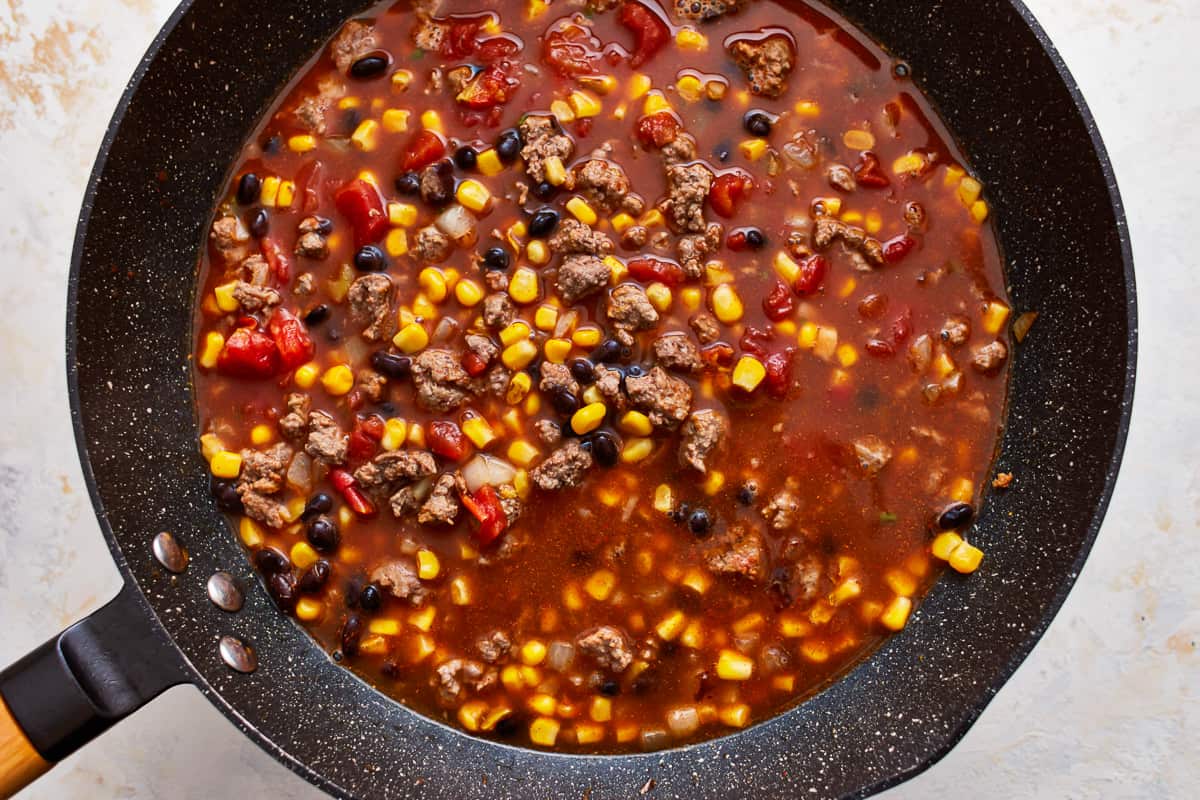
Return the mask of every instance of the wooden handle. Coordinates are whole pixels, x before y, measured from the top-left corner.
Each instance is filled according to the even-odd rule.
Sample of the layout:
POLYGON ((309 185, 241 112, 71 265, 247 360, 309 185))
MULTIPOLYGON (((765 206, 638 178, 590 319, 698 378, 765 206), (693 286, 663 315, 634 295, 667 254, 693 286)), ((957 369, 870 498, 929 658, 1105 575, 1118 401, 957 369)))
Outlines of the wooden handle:
POLYGON ((13 717, 4 701, 0 698, 0 800, 6 800, 45 773, 52 766, 40 756, 13 717))

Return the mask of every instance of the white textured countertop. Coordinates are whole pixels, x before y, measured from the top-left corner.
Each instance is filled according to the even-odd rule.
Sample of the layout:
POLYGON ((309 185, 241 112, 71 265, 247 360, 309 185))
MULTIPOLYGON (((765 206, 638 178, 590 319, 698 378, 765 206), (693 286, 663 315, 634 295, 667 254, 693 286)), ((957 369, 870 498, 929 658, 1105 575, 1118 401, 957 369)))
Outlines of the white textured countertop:
MULTIPOLYGON (((1040 645, 957 748, 927 773, 885 795, 891 800, 932 797, 1019 798, 1191 798, 1200 786, 1200 479, 1200 376, 1190 368, 1200 343, 1200 276, 1193 248, 1200 197, 1200 46, 1200 5, 1191 0, 1027 0, 1059 48, 1090 103, 1112 156, 1128 212, 1138 269, 1141 318, 1140 368, 1134 423, 1118 488, 1098 543, 1073 593, 1040 645)), ((10 0, 0 10, 0 239, 8 261, 0 277, 0 538, 0 664, 6 664, 115 595, 120 583, 88 503, 70 429, 63 359, 64 307, 71 235, 90 168, 112 109, 144 50, 175 4, 168 0, 10 0)), ((248 742, 193 689, 170 692, 71 758, 22 796, 47 800, 137 800, 229 797, 316 798, 321 795, 248 742)))

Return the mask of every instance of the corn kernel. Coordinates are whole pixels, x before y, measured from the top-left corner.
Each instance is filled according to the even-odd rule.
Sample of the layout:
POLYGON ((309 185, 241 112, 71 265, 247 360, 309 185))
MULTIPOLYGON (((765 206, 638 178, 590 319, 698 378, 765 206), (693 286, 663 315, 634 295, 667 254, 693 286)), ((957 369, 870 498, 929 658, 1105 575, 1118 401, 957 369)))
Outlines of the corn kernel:
POLYGON ((655 227, 665 224, 665 218, 659 209, 655 208, 651 208, 642 215, 638 222, 644 227, 655 227))
POLYGON ((213 475, 218 478, 229 479, 237 478, 242 464, 242 456, 235 452, 222 450, 214 455, 210 462, 210 469, 213 475))
POLYGON ((389 133, 402 133, 408 130, 410 115, 409 110, 390 108, 383 112, 381 119, 382 125, 385 131, 389 133))
POLYGON ((607 413, 607 406, 603 403, 591 403, 576 411, 571 417, 571 426, 575 433, 582 435, 597 429, 602 424, 607 413))
POLYGON ((818 102, 809 100, 804 100, 796 103, 793 108, 795 113, 799 116, 809 118, 814 118, 820 115, 820 106, 818 102))
POLYGON ((623 463, 637 463, 649 457, 653 451, 654 447, 653 440, 649 438, 632 438, 626 441, 621 453, 621 459, 623 463))
POLYGON ((944 561, 948 561, 956 549, 964 543, 960 535, 952 531, 942 533, 935 537, 931 545, 931 551, 932 555, 944 561))
POLYGON ((652 81, 650 77, 641 73, 636 73, 631 78, 629 84, 629 99, 636 100, 642 98, 652 88, 652 81))
POLYGON ((221 333, 214 331, 206 334, 204 341, 204 346, 198 360, 200 365, 206 369, 212 369, 216 367, 221 353, 225 344, 225 338, 221 333))
POLYGON ((634 741, 638 736, 640 732, 640 726, 635 723, 624 723, 617 726, 615 734, 616 738, 619 743, 628 743, 634 741))
POLYGON ((501 355, 501 359, 504 365, 512 370, 522 370, 531 363, 538 356, 538 348, 536 344, 528 339, 523 339, 504 349, 501 355))
POLYGON ((923 154, 911 150, 910 152, 896 159, 892 164, 893 172, 897 175, 914 175, 919 173, 925 169, 927 162, 923 154))
POLYGON ((429 339, 428 333, 419 323, 413 322, 402 328, 393 338, 393 344, 404 353, 409 354, 415 353, 428 345, 429 339))
POLYGON ((879 618, 880 623, 892 631, 901 631, 905 626, 913 606, 911 598, 903 596, 896 596, 885 607, 879 618))
POLYGON ((549 262, 551 254, 545 242, 539 239, 535 239, 530 241, 526 247, 526 257, 529 262, 537 266, 542 266, 549 262))
POLYGON ((454 195, 461 205, 478 214, 484 213, 490 206, 492 198, 488 188, 478 181, 469 178, 460 182, 454 195))
POLYGON ((628 110, 628 106, 626 102, 621 102, 613 109, 612 118, 619 121, 624 120, 628 110))
POLYGON ((537 448, 526 440, 520 439, 511 443, 508 448, 507 453, 509 460, 521 467, 527 467, 533 464, 540 454, 537 448))
POLYGON ((377 618, 370 621, 368 625, 368 630, 370 633, 382 636, 397 636, 401 631, 401 624, 398 619, 386 618, 377 618))
POLYGON ((555 338, 548 339, 544 346, 544 351, 546 359, 552 363, 560 364, 564 363, 572 348, 572 344, 569 339, 555 338))
POLYGON ((296 369, 293 375, 293 379, 297 386, 301 388, 311 388, 315 383, 320 370, 316 364, 310 362, 303 365, 296 369))
POLYGON ((653 508, 661 513, 669 513, 674 509, 675 505, 674 493, 670 485, 666 484, 661 484, 655 488, 653 503, 653 508))
POLYGON ((523 339, 529 338, 531 331, 527 324, 520 320, 516 320, 507 326, 499 332, 499 337, 503 346, 507 347, 523 339))
POLYGON ((865 151, 870 150, 876 145, 875 137, 868 131, 857 129, 850 129, 844 133, 843 140, 844 145, 853 150, 865 151))
POLYGON ((354 375, 350 367, 343 365, 336 365, 325 371, 321 378, 322 385, 329 394, 339 396, 346 394, 354 387, 354 375))
POLYGON ((589 576, 584 583, 584 590, 594 599, 602 602, 609 598, 616 584, 616 574, 606 569, 601 569, 589 576))
POLYGON ((598 116, 602 111, 602 105, 599 100, 587 92, 581 90, 577 90, 572 92, 568 99, 569 105, 577 118, 584 118, 598 116))
POLYGON ((611 224, 615 232, 619 234, 634 224, 635 222, 634 218, 627 213, 623 212, 619 212, 610 219, 611 224))
POLYGON ((983 551, 964 541, 952 552, 948 562, 952 568, 961 573, 966 574, 974 572, 979 566, 983 557, 983 551))
POLYGON ((359 124, 351 136, 351 142, 354 147, 360 151, 365 152, 372 152, 377 148, 378 144, 379 124, 376 120, 370 119, 366 119, 359 124))
MULTIPOLYGON (((530 724, 529 737, 534 744, 547 747, 551 747, 555 745, 561 726, 560 722, 551 718, 542 716, 536 719, 530 724)), ((531 0, 536 3, 541 3, 545 0, 531 0)))
POLYGON ((957 165, 947 165, 943 178, 943 185, 947 187, 957 187, 965 175, 965 170, 957 165))
POLYGON ((537 300, 540 293, 539 278, 536 272, 527 267, 520 267, 512 275, 508 288, 508 293, 513 300, 520 304, 528 304, 537 300))
POLYGON ((427 298, 434 303, 440 303, 445 300, 448 291, 444 273, 436 267, 426 267, 418 274, 418 283, 427 298))
POLYGON ((969 176, 964 176, 959 184, 957 191, 957 196, 965 207, 969 208, 980 198, 982 191, 982 184, 975 179, 969 176))
POLYGON ((262 445, 270 442, 273 438, 273 431, 271 427, 265 424, 260 424, 253 427, 250 434, 251 442, 256 445, 262 445))
POLYGON ((995 335, 1001 331, 1009 316, 1010 310, 1008 306, 998 301, 989 301, 984 307, 982 315, 983 328, 987 333, 995 335))
POLYGON ((268 176, 263 179, 260 195, 260 201, 264 206, 271 207, 276 207, 279 189, 281 181, 277 176, 268 176))
POLYGON ((725 476, 721 471, 713 469, 708 471, 702 487, 705 493, 710 496, 716 495, 723 487, 725 483, 725 476))
MULTIPOLYGON (((436 617, 437 611, 436 607, 432 605, 428 605, 423 608, 410 614, 407 618, 409 624, 423 631, 427 632, 431 630, 436 617)), ((418 551, 418 563, 421 554, 418 551)))
POLYGON ((950 488, 950 498, 959 502, 967 503, 972 500, 974 493, 974 483, 969 478, 961 477, 954 481, 950 488))
POLYGON ((390 225, 401 227, 411 227, 417 222, 418 210, 416 206, 408 203, 398 202, 389 202, 387 205, 387 211, 390 225))
POLYGON ((239 536, 243 543, 248 547, 256 547, 261 546, 264 540, 264 534, 260 525, 255 521, 248 517, 243 517, 239 522, 239 536))
POLYGON ((612 719, 612 704, 609 698, 601 696, 597 696, 592 698, 589 710, 589 715, 593 721, 600 723, 607 722, 612 719))
POLYGON ((440 134, 444 132, 444 129, 441 118, 437 111, 431 110, 424 111, 421 115, 421 123, 424 128, 428 129, 440 134))
POLYGON ((544 161, 544 168, 547 182, 555 186, 561 186, 566 180, 566 170, 560 157, 556 156, 549 156, 544 161))
POLYGON ((746 704, 738 704, 723 706, 718 713, 718 719, 725 725, 729 727, 742 728, 748 724, 750 717, 750 707, 746 704))
POLYGON ((577 219, 587 225, 594 225, 598 218, 596 213, 592 207, 581 197, 575 196, 566 202, 566 209, 572 213, 577 219))
POLYGON ((298 569, 302 570, 306 569, 320 559, 320 555, 315 550, 307 541, 298 541, 290 548, 290 558, 293 563, 298 569))
POLYGON ((971 205, 970 212, 972 219, 978 224, 985 222, 989 214, 989 207, 986 201, 979 200, 971 205))
POLYGON ((836 355, 839 362, 842 366, 847 368, 853 366, 858 360, 859 356, 854 346, 848 343, 843 343, 836 348, 836 355))
POLYGON ((754 663, 751 659, 736 651, 728 649, 722 649, 719 654, 716 669, 718 675, 721 679, 741 681, 750 679, 754 670, 754 663))
POLYGON ((728 284, 722 284, 713 289, 711 296, 711 303, 715 316, 722 322, 726 324, 733 324, 742 318, 744 311, 742 301, 734 288, 728 284))
POLYGON ((732 383, 747 392, 753 392, 766 376, 766 370, 763 364, 753 356, 746 355, 741 357, 735 366, 732 375, 732 383))
POLYGON ((857 597, 862 593, 862 587, 860 581, 856 578, 851 577, 844 580, 838 584, 830 594, 828 600, 831 605, 836 606, 840 605, 857 597))
POLYGON ((454 290, 456 299, 462 307, 470 308, 476 306, 484 298, 484 292, 482 288, 476 281, 469 279, 463 279, 456 283, 454 290))
POLYGON ((751 161, 756 161, 766 153, 768 146, 767 140, 760 138, 753 138, 742 141, 739 145, 739 150, 745 158, 751 161))
POLYGON ((695 51, 705 51, 708 47, 708 40, 705 35, 691 28, 682 28, 676 35, 676 43, 681 49, 695 51))
POLYGON ((546 657, 547 649, 544 643, 539 640, 534 639, 525 643, 521 648, 520 653, 520 657, 523 663, 529 666, 536 666, 542 663, 546 657))
POLYGON ((643 116, 650 116, 657 113, 664 112, 673 112, 673 109, 666 97, 659 91, 655 90, 646 94, 643 104, 643 116))
POLYGON ((396 257, 405 255, 408 251, 407 232, 401 228, 394 228, 389 231, 385 239, 385 248, 389 255, 396 257))
POLYGON ((572 342, 577 346, 583 348, 591 348, 597 346, 600 342, 602 337, 602 333, 600 329, 594 326, 582 326, 572 334, 572 342))
POLYGON ((394 451, 403 445, 407 437, 408 427, 406 420, 398 418, 392 418, 385 421, 384 434, 381 438, 381 446, 388 451, 394 451))
POLYGON ((296 602, 295 612, 298 619, 309 622, 317 621, 324 615, 325 607, 321 601, 306 597, 302 597, 296 602))
POLYGON ((699 78, 693 75, 684 75, 676 80, 675 87, 680 96, 687 101, 694 103, 704 98, 704 88, 699 78))
POLYGON ((486 176, 493 176, 502 172, 505 168, 494 148, 489 148, 477 155, 476 166, 480 173, 486 176))
POLYGON ((574 110, 569 103, 562 100, 553 100, 550 105, 550 111, 560 124, 565 125, 575 120, 576 116, 574 110))
POLYGON ((510 405, 517 405, 523 400, 529 392, 532 382, 530 376, 525 373, 517 373, 512 377, 506 390, 505 400, 510 405))
POLYGON ((681 611, 675 610, 662 619, 655 627, 655 633, 664 641, 671 641, 678 637, 686 625, 686 618, 681 611))
POLYGON ((215 433, 205 433, 200 438, 201 448, 202 454, 206 460, 210 462, 217 453, 226 450, 220 438, 215 433))
POLYGON ((281 208, 290 208, 294 198, 296 188, 294 182, 286 180, 281 182, 278 191, 276 205, 281 208))
POLYGON ((493 443, 498 437, 492 427, 484 417, 474 416, 462 421, 462 431, 478 449, 485 449, 493 443))
POLYGON ((648 436, 652 433, 653 427, 648 417, 641 412, 632 410, 622 415, 619 421, 618 425, 621 431, 628 434, 636 436, 648 436))
POLYGON ((228 313, 238 311, 240 304, 234 294, 237 284, 236 280, 231 282, 214 287, 213 293, 216 304, 219 310, 228 313))
POLYGON ((464 703, 457 711, 457 716, 460 722, 466 730, 473 732, 478 732, 481 728, 483 718, 488 709, 487 702, 480 700, 472 700, 464 703))
POLYGON ((392 88, 398 91, 402 91, 408 88, 411 83, 413 78, 413 74, 410 70, 404 69, 400 69, 393 73, 391 77, 392 88))

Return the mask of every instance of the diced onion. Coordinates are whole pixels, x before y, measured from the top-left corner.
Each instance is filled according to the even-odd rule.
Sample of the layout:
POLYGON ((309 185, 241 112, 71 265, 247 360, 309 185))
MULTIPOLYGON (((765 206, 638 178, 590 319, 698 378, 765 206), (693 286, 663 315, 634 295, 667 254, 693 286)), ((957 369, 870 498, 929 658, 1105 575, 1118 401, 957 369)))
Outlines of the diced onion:
POLYGON ((550 669, 559 672, 564 672, 570 667, 574 659, 575 653, 574 647, 571 643, 562 641, 555 641, 550 644, 547 650, 546 661, 546 666, 550 669))
POLYGON ((462 469, 462 475, 469 490, 473 493, 485 485, 497 486, 512 483, 517 471, 507 462, 493 456, 481 453, 472 458, 462 469))
POLYGON ((569 332, 573 330, 579 317, 578 312, 573 309, 559 315, 554 330, 554 337, 559 338, 564 338, 569 332))
POLYGON ((454 203, 444 211, 435 219, 434 224, 437 229, 455 241, 460 246, 471 246, 476 240, 476 219, 465 207, 454 203))
POLYGON ((289 486, 299 492, 306 494, 311 491, 313 483, 312 476, 312 464, 311 459, 305 452, 299 452, 291 459, 286 475, 286 480, 289 486))
POLYGON ((448 316, 443 316, 438 323, 431 338, 434 343, 447 342, 453 338, 458 330, 459 326, 458 321, 448 316))
POLYGON ((690 736, 698 730, 700 723, 698 711, 694 706, 684 706, 670 710, 667 714, 667 724, 673 734, 680 737, 690 736))
POLYGON ((367 362, 371 354, 370 347, 366 341, 358 336, 350 336, 342 338, 343 344, 348 362, 353 364, 367 362))
POLYGON ((668 734, 666 730, 660 729, 650 729, 642 732, 640 744, 643 749, 648 750, 660 750, 669 745, 668 734))
POLYGON ((909 348, 909 361, 914 370, 919 373, 923 373, 929 366, 932 361, 932 341, 930 335, 924 334, 917 338, 909 348))

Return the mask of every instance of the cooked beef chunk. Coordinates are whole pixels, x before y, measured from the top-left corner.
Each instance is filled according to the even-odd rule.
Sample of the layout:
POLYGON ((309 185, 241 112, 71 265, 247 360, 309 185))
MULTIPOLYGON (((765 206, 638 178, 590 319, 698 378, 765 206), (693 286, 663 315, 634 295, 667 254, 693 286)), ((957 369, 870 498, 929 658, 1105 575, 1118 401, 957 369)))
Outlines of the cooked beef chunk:
POLYGON ((418 14, 416 23, 409 36, 416 47, 429 53, 436 53, 440 51, 444 40, 450 28, 450 23, 433 19, 429 15, 418 14))
POLYGON ((654 341, 653 348, 656 363, 669 370, 685 373, 694 373, 699 371, 703 368, 703 364, 698 347, 688 335, 681 333, 663 335, 654 341))
POLYGON ((441 262, 448 258, 452 250, 452 244, 451 239, 431 225, 422 228, 416 233, 412 250, 413 256, 423 262, 432 264, 441 262))
POLYGON ((307 434, 309 413, 311 408, 311 399, 306 393, 290 393, 286 399, 288 413, 281 417, 278 424, 283 436, 294 441, 302 438, 307 434))
POLYGON ((393 493, 388 501, 393 516, 400 518, 408 516, 417 512, 421 504, 421 500, 419 499, 413 486, 405 486, 393 493))
POLYGON ((312 457, 325 464, 337 464, 345 461, 348 447, 348 435, 344 433, 333 417, 323 411, 312 411, 309 417, 309 432, 305 450, 312 457))
POLYGON ((377 403, 382 401, 385 394, 388 379, 371 369, 361 369, 356 375, 355 385, 363 394, 369 400, 377 403))
POLYGON ((695 332, 700 343, 705 345, 710 344, 716 341, 720 338, 720 329, 717 320, 710 314, 706 312, 698 312, 689 318, 689 324, 695 332))
POLYGON ((379 41, 373 25, 355 20, 351 20, 345 24, 330 44, 330 53, 338 70, 345 74, 356 61, 379 47, 379 41))
POLYGON ((679 451, 679 462, 685 466, 690 466, 702 473, 707 472, 707 461, 719 447, 729 430, 729 423, 721 413, 712 409, 703 409, 692 413, 682 427, 679 451))
POLYGON ((695 140, 688 134, 680 134, 661 149, 661 154, 664 164, 668 167, 693 160, 697 157, 697 148, 695 140))
POLYGON ((328 244, 326 238, 321 232, 321 221, 311 216, 302 220, 298 227, 298 237, 294 252, 298 256, 320 260, 326 258, 328 254, 328 244))
POLYGON ((251 249, 250 235, 237 217, 231 215, 227 215, 214 220, 210 234, 210 239, 217 254, 223 264, 228 267, 240 263, 250 255, 251 249))
POLYGON ((290 519, 286 505, 272 498, 251 490, 239 491, 240 497, 245 514, 249 517, 271 528, 278 529, 289 523, 290 519))
POLYGON ((760 41, 753 41, 742 39, 734 42, 729 48, 730 57, 746 73, 752 94, 773 98, 781 96, 787 90, 787 80, 795 65, 795 60, 792 46, 784 36, 774 35, 760 41))
POLYGON ((419 178, 419 190, 422 200, 428 205, 435 208, 439 208, 446 205, 453 196, 454 192, 453 164, 448 160, 442 160, 424 168, 421 172, 419 178))
POLYGON ((594 367, 594 384, 608 405, 619 413, 624 412, 628 405, 628 399, 624 392, 622 382, 622 375, 618 370, 599 364, 594 367))
POLYGON ((883 469, 891 459, 893 454, 892 448, 876 435, 867 435, 855 439, 852 444, 855 457, 862 471, 869 476, 873 476, 883 469))
POLYGON ((326 116, 329 109, 332 105, 332 99, 321 94, 313 94, 305 97, 295 108, 292 115, 298 126, 309 133, 319 136, 324 136, 328 128, 326 116))
POLYGON ((880 267, 884 262, 882 244, 877 240, 867 235, 866 230, 826 216, 818 216, 814 222, 813 235, 813 244, 816 249, 823 250, 835 241, 840 239, 848 249, 860 255, 869 263, 880 267))
POLYGON ((539 440, 548 447, 554 447, 562 441, 562 429, 558 423, 548 419, 538 419, 534 424, 534 429, 539 440))
POLYGON ((575 149, 572 140, 561 132, 553 117, 529 115, 519 124, 519 131, 524 145, 521 152, 521 156, 525 163, 527 172, 535 183, 540 183, 546 180, 545 159, 556 156, 565 164, 575 149))
POLYGON ((413 359, 411 374, 416 391, 418 403, 424 408, 432 411, 447 412, 458 408, 473 394, 482 390, 482 382, 474 379, 463 369, 455 355, 446 349, 431 348, 423 351, 413 359))
POLYGON ((675 15, 682 19, 706 22, 737 10, 746 4, 750 0, 674 0, 674 9, 675 15))
POLYGON ((584 474, 592 465, 593 461, 591 454, 583 448, 578 440, 572 438, 531 471, 530 478, 539 489, 546 491, 577 487, 582 481, 584 474))
POLYGON ((592 295, 608 284, 612 274, 610 268, 598 257, 587 255, 569 255, 559 267, 555 285, 556 290, 565 304, 571 305, 588 296, 592 295))
POLYGON ((709 223, 702 233, 691 234, 680 237, 676 245, 676 254, 679 262, 687 276, 692 279, 700 278, 704 273, 704 267, 706 259, 720 248, 724 232, 722 226, 718 223, 709 223))
POLYGON ((496 670, 488 667, 482 663, 471 659, 453 658, 438 666, 435 670, 439 698, 443 704, 450 706, 456 705, 461 699, 465 686, 476 692, 482 692, 494 686, 499 679, 496 670))
POLYGON ((523 511, 524 505, 515 488, 509 484, 505 484, 496 489, 500 500, 501 509, 504 513, 507 524, 510 528, 520 517, 523 511))
POLYGON ((847 166, 840 164, 832 164, 826 170, 826 177, 831 186, 847 193, 855 191, 857 184, 852 170, 847 166))
POLYGON ((572 375, 570 368, 563 364, 558 364, 550 362, 544 362, 541 366, 541 376, 539 384, 540 391, 549 395, 565 392, 578 396, 580 392, 580 386, 572 375))
POLYGON ((828 592, 832 588, 831 567, 815 554, 806 540, 797 537, 786 541, 782 553, 785 561, 774 569, 770 577, 770 590, 780 608, 807 603, 828 592))
POLYGON ((461 505, 459 498, 460 485, 462 481, 461 476, 456 473, 443 473, 436 480, 432 491, 429 497, 422 506, 418 514, 418 521, 423 524, 429 524, 452 525, 456 521, 461 505))
POLYGON ((467 349, 473 353, 486 364, 489 364, 500 355, 500 348, 493 341, 490 337, 478 334, 467 334, 464 339, 467 349))
POLYGON ((407 560, 395 559, 384 563, 376 567, 370 574, 371 581, 388 590, 391 595, 399 600, 405 601, 414 606, 420 605, 427 595, 426 588, 422 585, 415 567, 407 560))
POLYGON ((381 273, 372 273, 358 277, 352 282, 347 293, 350 322, 362 327, 361 336, 368 341, 381 341, 389 339, 395 334, 398 326, 396 314, 392 312, 391 305, 394 289, 391 278, 381 273))
POLYGON ((265 285, 270 278, 271 270, 264 257, 258 254, 253 254, 242 261, 239 267, 239 272, 245 280, 255 285, 265 285))
POLYGON ((420 450, 398 450, 381 453, 355 471, 354 478, 360 489, 376 500, 394 494, 401 486, 435 474, 437 470, 437 465, 432 453, 420 450))
POLYGON ((971 362, 974 369, 982 373, 990 373, 998 371, 1008 357, 1008 351, 1006 345, 998 339, 989 344, 976 348, 971 362))
POLYGON ((620 241, 621 247, 627 250, 638 250, 644 247, 650 239, 649 229, 641 225, 632 225, 623 230, 620 236, 620 241))
POLYGON ((756 582, 763 579, 765 571, 766 552, 761 536, 756 532, 741 525, 734 525, 714 538, 705 552, 705 562, 714 573, 743 577, 756 582))
POLYGON ((955 346, 963 344, 967 341, 970 335, 970 322, 965 316, 954 315, 946 319, 942 326, 939 334, 942 341, 955 346))
POLYGON ((590 657, 603 669, 616 673, 624 672, 633 661, 633 651, 629 640, 621 630, 613 626, 598 627, 578 637, 576 643, 580 652, 590 657))
POLYGON ((315 290, 315 276, 310 272, 305 272, 297 276, 295 285, 293 289, 293 294, 299 297, 310 296, 315 290))
POLYGON ((703 211, 714 177, 712 172, 702 163, 673 165, 667 168, 667 196, 662 205, 664 212, 676 230, 680 232, 696 233, 705 232, 706 226, 703 211))
POLYGON ((625 383, 627 393, 633 406, 646 412, 654 425, 674 429, 688 417, 692 399, 692 389, 684 380, 671 376, 660 367, 656 366, 645 375, 637 377, 627 376, 625 383))
POLYGON ((285 504, 267 496, 276 494, 283 488, 287 468, 294 451, 289 445, 281 442, 264 451, 246 449, 242 451, 242 468, 237 482, 236 489, 247 515, 271 528, 279 528, 288 523, 289 517, 285 504))
POLYGON ((500 630, 495 630, 490 633, 479 638, 475 644, 484 661, 488 663, 496 663, 506 656, 511 648, 511 640, 507 634, 500 630))
POLYGON ((775 494, 761 512, 771 529, 778 531, 789 529, 796 523, 800 508, 800 500, 794 492, 785 489, 775 494))
POLYGON ((607 160, 599 158, 593 158, 572 170, 573 184, 568 186, 583 195, 600 214, 611 214, 619 209, 634 216, 640 215, 644 209, 644 202, 635 195, 631 195, 630 181, 621 167, 607 160))
POLYGON ((549 240, 549 246, 552 251, 563 255, 580 254, 596 256, 608 254, 614 251, 614 245, 607 235, 594 230, 579 220, 568 218, 561 221, 556 231, 549 240))
POLYGON ((626 283, 615 288, 610 295, 607 306, 607 317, 618 330, 634 332, 652 329, 658 324, 659 316, 642 288, 636 284, 626 283))
POLYGON ((515 308, 508 294, 501 292, 495 292, 486 296, 483 303, 482 318, 485 325, 489 328, 496 330, 504 329, 515 320, 516 316, 515 308))
POLYGON ((232 294, 234 298, 238 303, 243 311, 250 313, 273 307, 282 303, 282 298, 276 290, 265 286, 261 286, 239 280, 235 284, 232 294))
POLYGON ((512 376, 509 370, 501 364, 497 364, 486 373, 484 380, 487 393, 495 397, 504 397, 510 382, 512 376))

